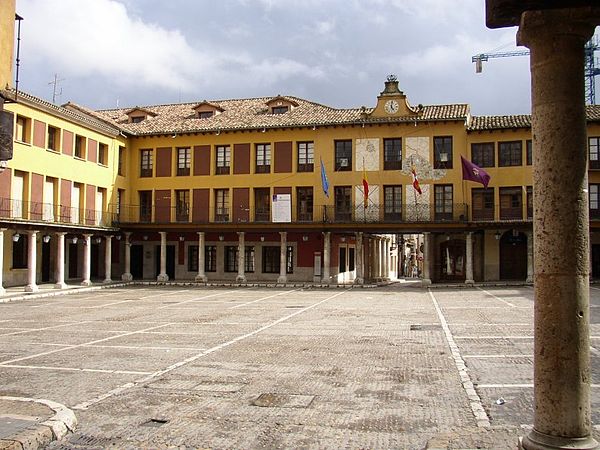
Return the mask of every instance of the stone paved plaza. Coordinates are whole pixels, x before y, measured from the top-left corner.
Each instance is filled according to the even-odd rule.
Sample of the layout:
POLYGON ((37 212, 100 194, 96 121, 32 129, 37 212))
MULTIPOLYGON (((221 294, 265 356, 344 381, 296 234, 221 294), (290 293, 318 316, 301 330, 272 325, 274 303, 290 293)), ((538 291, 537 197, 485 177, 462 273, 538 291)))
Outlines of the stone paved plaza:
MULTIPOLYGON (((421 288, 409 283, 396 283, 385 287, 334 289, 252 287, 132 286, 0 304, 0 396, 35 397, 62 403, 74 410, 80 423, 76 432, 50 448, 295 448, 516 448, 517 437, 526 433, 532 423, 533 288, 525 287, 421 288)), ((598 440, 600 417, 600 288, 591 287, 592 389, 594 432, 598 440)))

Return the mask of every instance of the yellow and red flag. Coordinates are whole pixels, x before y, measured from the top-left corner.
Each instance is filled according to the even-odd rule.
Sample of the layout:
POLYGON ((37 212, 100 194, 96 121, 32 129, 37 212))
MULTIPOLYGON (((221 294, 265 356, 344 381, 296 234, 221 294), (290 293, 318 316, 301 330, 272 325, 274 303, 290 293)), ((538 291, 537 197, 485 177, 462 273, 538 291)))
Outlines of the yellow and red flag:
POLYGON ((413 167, 411 171, 413 179, 413 183, 412 183, 415 190, 420 194, 422 194, 422 191, 419 185, 419 183, 415 168, 413 167))
POLYGON ((366 171, 365 168, 364 159, 363 161, 363 173, 362 182, 363 186, 364 202, 364 206, 366 209, 368 205, 369 187, 366 171))

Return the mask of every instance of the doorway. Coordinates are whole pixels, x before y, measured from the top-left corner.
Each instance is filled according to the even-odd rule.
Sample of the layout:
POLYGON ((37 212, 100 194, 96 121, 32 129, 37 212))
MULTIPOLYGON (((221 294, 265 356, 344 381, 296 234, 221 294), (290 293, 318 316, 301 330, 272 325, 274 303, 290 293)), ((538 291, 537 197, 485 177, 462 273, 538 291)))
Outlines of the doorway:
POLYGON ((442 242, 440 246, 441 256, 440 260, 441 262, 440 279, 447 281, 464 281, 466 276, 465 271, 465 259, 466 245, 464 240, 453 239, 442 242))
POLYGON ((595 279, 600 278, 600 244, 592 244, 592 259, 591 276, 595 279))
POLYGON ((42 251, 41 260, 42 265, 41 282, 50 282, 51 251, 51 247, 50 242, 44 242, 42 239, 42 248, 41 246, 42 251))
MULTIPOLYGON (((170 280, 175 279, 175 245, 166 245, 166 272, 170 280)), ((155 278, 160 274, 160 245, 155 246, 155 262, 156 260, 155 269, 155 278)))
POLYGON ((70 243, 68 247, 69 251, 69 264, 68 269, 69 267, 68 277, 71 279, 78 278, 78 269, 79 265, 78 260, 78 245, 76 244, 70 243))
POLYGON ((354 280, 356 275, 355 266, 355 248, 346 244, 341 244, 338 249, 338 283, 343 283, 350 282, 354 280))
POLYGON ((99 244, 92 244, 91 247, 91 263, 90 272, 91 278, 99 278, 99 244))
POLYGON ((131 255, 130 253, 131 259, 131 264, 130 271, 133 279, 143 279, 143 245, 136 244, 131 246, 131 255))
POLYGON ((527 236, 523 233, 518 232, 514 230, 509 230, 502 235, 499 245, 500 267, 500 280, 525 280, 527 277, 527 236))

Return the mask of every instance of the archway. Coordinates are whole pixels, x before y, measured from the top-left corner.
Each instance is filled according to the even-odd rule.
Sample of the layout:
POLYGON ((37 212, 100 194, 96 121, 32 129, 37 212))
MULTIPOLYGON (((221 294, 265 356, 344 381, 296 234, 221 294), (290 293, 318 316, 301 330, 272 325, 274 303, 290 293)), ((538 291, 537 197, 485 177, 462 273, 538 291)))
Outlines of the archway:
POLYGON ((515 230, 509 230, 503 234, 500 240, 499 256, 500 260, 500 280, 525 280, 527 277, 527 236, 523 233, 518 232, 515 230))
POLYGON ((465 281, 465 257, 466 249, 464 240, 453 239, 444 241, 440 245, 441 256, 440 260, 441 264, 440 279, 446 281, 465 281))

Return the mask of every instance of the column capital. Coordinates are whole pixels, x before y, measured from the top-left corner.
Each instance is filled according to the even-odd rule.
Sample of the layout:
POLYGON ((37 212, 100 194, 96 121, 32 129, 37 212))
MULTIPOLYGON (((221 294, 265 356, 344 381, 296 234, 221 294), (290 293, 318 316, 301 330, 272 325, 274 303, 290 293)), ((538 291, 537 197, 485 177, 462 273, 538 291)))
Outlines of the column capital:
POLYGON ((55 232, 55 235, 60 236, 64 236, 69 233, 65 232, 59 231, 60 232, 55 232))
POLYGON ((204 231, 200 231, 196 232, 198 234, 198 236, 202 236, 206 234, 205 233, 204 231))

